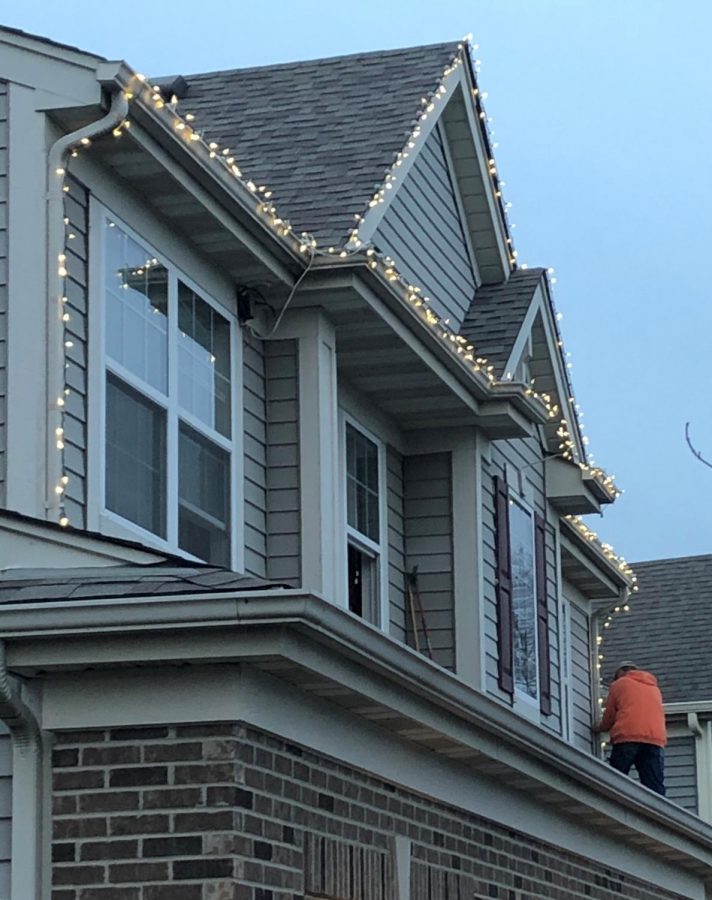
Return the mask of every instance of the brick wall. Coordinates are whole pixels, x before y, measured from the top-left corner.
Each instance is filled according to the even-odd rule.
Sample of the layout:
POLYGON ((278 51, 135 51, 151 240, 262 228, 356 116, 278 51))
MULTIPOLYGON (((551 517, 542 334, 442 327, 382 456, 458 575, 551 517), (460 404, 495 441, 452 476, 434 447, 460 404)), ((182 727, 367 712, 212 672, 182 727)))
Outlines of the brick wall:
POLYGON ((458 810, 425 799, 299 747, 238 724, 202 724, 57 733, 53 759, 53 900, 297 900, 313 897, 335 900, 396 900, 395 834, 411 839, 411 900, 527 900, 533 898, 620 900, 673 900, 674 894, 458 810))

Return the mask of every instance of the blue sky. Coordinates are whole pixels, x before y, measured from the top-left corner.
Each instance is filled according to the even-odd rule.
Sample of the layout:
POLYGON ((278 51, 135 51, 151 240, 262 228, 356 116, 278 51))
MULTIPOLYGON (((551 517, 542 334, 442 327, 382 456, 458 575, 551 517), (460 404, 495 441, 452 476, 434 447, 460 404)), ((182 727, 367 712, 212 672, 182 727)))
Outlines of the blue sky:
POLYGON ((706 0, 440 0, 364 0, 357 4, 216 0, 209 3, 128 0, 101 15, 94 0, 47 4, 45 0, 25 0, 0 13, 3 23, 86 48, 151 74, 189 73, 457 39, 472 31, 482 63, 480 82, 496 134, 498 169, 506 181, 520 262, 556 267, 556 293, 575 389, 596 461, 615 473, 626 494, 592 526, 630 560, 712 552, 712 472, 694 459, 684 443, 684 424, 690 419, 695 442, 712 458, 712 282, 706 270, 712 231, 712 84, 708 67, 712 4, 706 0))

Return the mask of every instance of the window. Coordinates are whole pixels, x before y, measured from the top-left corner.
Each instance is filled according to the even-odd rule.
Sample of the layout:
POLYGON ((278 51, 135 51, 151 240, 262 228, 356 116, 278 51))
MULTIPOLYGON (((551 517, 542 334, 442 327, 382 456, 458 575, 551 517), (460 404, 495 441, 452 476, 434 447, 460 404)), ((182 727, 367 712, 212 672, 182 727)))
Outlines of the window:
POLYGON ((233 323, 190 285, 187 278, 162 261, 111 217, 103 218, 103 265, 105 316, 105 444, 104 507, 109 514, 199 558, 229 568, 232 562, 231 499, 233 450, 232 441, 232 360, 233 323))
POLYGON ((496 584, 499 687, 506 693, 530 703, 537 702, 542 713, 551 714, 549 633, 548 629, 548 598, 546 574, 546 527, 543 518, 530 510, 518 496, 511 494, 505 480, 495 476, 494 486, 496 521, 496 557, 497 571, 496 584))
POLYGON ((348 608, 354 613, 374 623, 378 623, 380 618, 381 589, 380 585, 383 563, 382 541, 383 537, 381 492, 381 481, 382 467, 380 446, 348 421, 345 428, 346 438, 346 488, 348 608))

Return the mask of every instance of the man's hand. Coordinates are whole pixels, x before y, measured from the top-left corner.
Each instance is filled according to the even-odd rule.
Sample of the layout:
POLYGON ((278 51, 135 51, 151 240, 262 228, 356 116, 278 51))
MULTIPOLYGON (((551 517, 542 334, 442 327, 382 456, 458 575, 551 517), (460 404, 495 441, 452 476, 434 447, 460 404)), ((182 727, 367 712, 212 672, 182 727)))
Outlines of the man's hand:
POLYGON ((603 730, 601 726, 601 720, 595 720, 592 724, 592 731, 594 734, 598 734, 602 732, 603 730))

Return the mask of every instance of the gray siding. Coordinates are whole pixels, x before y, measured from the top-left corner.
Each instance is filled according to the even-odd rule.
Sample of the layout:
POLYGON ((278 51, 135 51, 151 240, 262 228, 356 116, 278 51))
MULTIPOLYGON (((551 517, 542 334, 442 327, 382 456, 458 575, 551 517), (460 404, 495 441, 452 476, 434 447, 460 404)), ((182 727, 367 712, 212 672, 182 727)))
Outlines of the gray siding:
POLYGON ((267 505, 266 390, 264 353, 262 342, 254 338, 246 328, 243 332, 244 471, 245 571, 258 577, 266 577, 267 534, 266 513, 267 505))
POLYGON ((394 258, 398 268, 412 283, 421 287, 430 300, 433 311, 450 320, 455 328, 460 326, 474 296, 475 281, 440 130, 435 127, 402 184, 396 183, 396 194, 374 237, 374 243, 378 249, 394 258))
POLYGON ((6 398, 7 376, 6 372, 7 358, 7 310, 8 290, 7 286, 8 272, 8 94, 6 82, 0 82, 0 506, 6 506, 6 437, 5 433, 7 417, 6 398))
MULTIPOLYGON (((553 525, 554 515, 546 502, 543 467, 540 453, 535 440, 496 441, 491 447, 491 460, 483 459, 483 508, 482 512, 483 540, 484 623, 485 629, 486 685, 487 692, 509 703, 509 696, 501 692, 498 683, 498 662, 495 541, 495 509, 493 493, 493 477, 497 474, 504 478, 507 465, 520 471, 531 487, 533 494, 533 508, 546 520, 546 568, 549 622, 549 634, 552 714, 542 717, 542 725, 557 734, 561 734, 561 699, 559 669, 559 635, 556 558, 556 539, 553 525)), ((512 472, 508 481, 512 482, 512 472)))
POLYGON ((267 493, 266 516, 267 538, 267 577, 282 580, 298 585, 301 578, 301 539, 299 420, 298 347, 295 340, 265 342, 265 374, 267 430, 267 493))
POLYGON ((73 344, 66 352, 66 384, 70 391, 65 403, 63 420, 65 444, 64 455, 64 469, 69 478, 65 496, 65 509, 71 525, 82 528, 86 526, 87 369, 88 231, 88 190, 70 176, 67 180, 69 191, 65 196, 65 217, 69 219, 66 229, 66 247, 68 276, 65 285, 65 293, 68 298, 67 310, 71 318, 65 328, 66 338, 73 344))
POLYGON ((693 735, 683 735, 669 738, 665 753, 665 783, 668 798, 684 808, 696 814, 698 809, 695 739, 693 735))
POLYGON ((0 899, 7 900, 10 896, 11 835, 12 779, 12 739, 5 725, 0 722, 0 899))
MULTIPOLYGON (((419 590, 435 661, 447 668, 453 669, 455 664, 453 585, 453 538, 451 456, 448 452, 404 458, 405 570, 410 573, 417 565, 419 590)), ((412 629, 408 620, 408 642, 414 646, 412 629)))
POLYGON ((570 637, 571 657, 571 696, 572 718, 572 741, 578 748, 588 752, 592 751, 592 741, 591 724, 593 717, 590 664, 591 657, 590 648, 590 625, 588 614, 574 603, 569 601, 571 633, 570 637))
POLYGON ((405 644, 407 637, 407 618, 408 612, 406 604, 405 587, 404 499, 403 494, 403 458, 394 448, 387 447, 387 501, 389 588, 390 635, 405 644))

